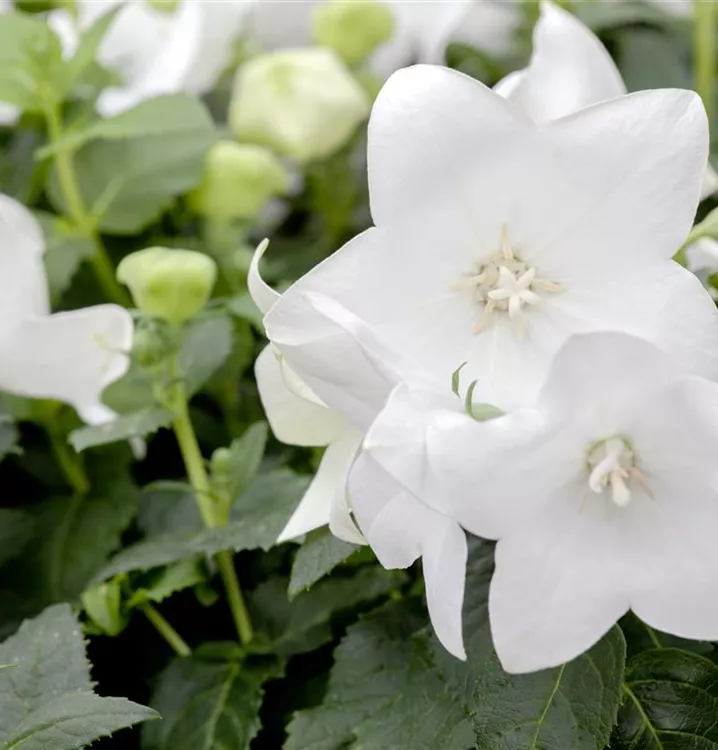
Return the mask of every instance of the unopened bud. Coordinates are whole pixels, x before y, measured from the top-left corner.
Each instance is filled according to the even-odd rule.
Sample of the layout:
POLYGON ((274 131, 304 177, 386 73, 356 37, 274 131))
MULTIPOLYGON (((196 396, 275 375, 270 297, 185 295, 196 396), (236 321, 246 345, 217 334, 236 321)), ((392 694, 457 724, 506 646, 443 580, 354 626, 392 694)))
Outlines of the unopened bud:
POLYGON ((124 629, 127 623, 127 617, 122 611, 122 600, 120 583, 113 579, 86 591, 80 596, 84 608, 92 623, 104 633, 110 636, 116 636, 124 629))
POLYGON ((226 446, 215 450, 212 455, 210 463, 211 474, 213 478, 223 480, 228 477, 231 471, 231 464, 232 458, 230 450, 226 446))
POLYGON ((230 123, 238 139, 263 145, 301 162, 327 157, 345 145, 358 126, 368 115, 371 104, 368 95, 335 53, 329 49, 313 48, 293 50, 279 50, 253 58, 238 69, 229 115, 230 123))
POLYGON ((117 280, 127 285, 138 308, 148 314, 178 325, 191 318, 202 309, 209 298, 216 280, 217 270, 215 262, 207 256, 196 251, 153 247, 133 253, 122 260, 117 269, 117 280))
POLYGON ((175 350, 176 346, 173 345, 173 338, 165 322, 153 320, 138 324, 133 337, 132 358, 141 368, 146 369, 154 367, 167 359, 175 350))
POLYGON ((378 47, 391 39, 394 33, 394 19, 391 10, 383 3, 376 0, 329 0, 313 7, 312 26, 313 38, 316 43, 334 50, 348 65, 354 66, 360 64, 378 47))
POLYGON ((189 205, 201 216, 228 219, 253 219, 259 214, 270 199, 286 192, 289 185, 289 178, 280 161, 266 148, 253 144, 241 144, 231 141, 219 141, 208 151, 201 183, 189 196, 189 205))

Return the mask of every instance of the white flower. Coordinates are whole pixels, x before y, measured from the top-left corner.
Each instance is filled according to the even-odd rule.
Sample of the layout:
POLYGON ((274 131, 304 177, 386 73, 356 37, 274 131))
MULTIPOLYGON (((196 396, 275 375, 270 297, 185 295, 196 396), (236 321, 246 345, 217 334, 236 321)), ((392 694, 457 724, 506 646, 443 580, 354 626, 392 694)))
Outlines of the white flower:
MULTIPOLYGON (((99 49, 97 61, 124 80, 122 85, 109 87, 101 94, 97 104, 98 112, 104 116, 115 115, 147 99, 163 94, 178 92, 203 93, 211 88, 224 67, 230 61, 233 43, 240 33, 249 0, 180 0, 175 10, 159 10, 143 0, 132 0, 124 4, 113 21, 99 49)), ((80 31, 88 28, 112 7, 119 4, 119 0, 78 0, 79 28, 75 27, 72 17, 64 10, 51 14, 51 23, 67 48, 75 48, 80 31)))
POLYGON ((327 157, 343 146, 369 114, 371 104, 368 95, 337 55, 329 49, 311 48, 270 52, 249 60, 237 72, 229 115, 230 124, 238 139, 268 147, 299 162, 327 157))
MULTIPOLYGON (((535 121, 544 122, 561 118, 593 104, 624 95, 627 90, 620 73, 608 52, 595 34, 574 16, 549 0, 541 0, 540 17, 533 32, 533 51, 528 67, 510 74, 496 85, 495 90, 514 104, 520 107, 535 121)), ((708 164, 701 197, 713 194, 718 187, 718 176, 708 164)))
MULTIPOLYGON (((505 670, 524 673, 561 664, 586 651, 629 609, 654 628, 686 638, 713 640, 718 636, 718 602, 713 594, 718 568, 718 553, 713 534, 718 525, 718 422, 718 385, 681 371, 672 358, 649 343, 620 333, 599 333, 573 337, 557 355, 536 403, 494 420, 479 423, 465 412, 461 400, 402 385, 397 389, 365 441, 370 460, 379 463, 415 503, 436 507, 477 535, 497 540, 496 567, 490 590, 489 611, 494 645, 505 670)), ((394 537, 389 543, 399 550, 416 514, 413 508, 401 517, 395 500, 385 505, 384 514, 393 513, 394 537)), ((365 478, 351 479, 354 509, 372 544, 372 529, 364 527, 363 506, 379 505, 382 499, 353 493, 365 478)), ((453 590, 459 573, 443 584, 453 590)))
MULTIPOLYGON (((297 508, 278 538, 279 542, 295 538, 328 523, 333 533, 342 539, 359 544, 365 543, 350 515, 346 494, 347 475, 358 450, 362 435, 340 416, 327 408, 322 402, 288 367, 277 350, 270 343, 260 354, 255 364, 255 371, 260 397, 273 433, 278 440, 291 445, 308 446, 328 446, 323 456, 316 474, 297 508)), ((266 240, 258 246, 251 264, 248 279, 249 290, 256 305, 265 314, 281 296, 263 281, 259 272, 259 262, 268 244, 266 240)))
POLYGON ((572 333, 616 328, 649 339, 675 354, 687 368, 712 377, 718 370, 718 312, 696 278, 670 259, 691 228, 707 154, 707 124, 700 100, 693 92, 670 90, 642 92, 595 105, 566 118, 538 125, 481 84, 445 68, 418 66, 395 73, 378 96, 369 125, 369 183, 372 215, 377 226, 360 235, 288 289, 264 319, 268 334, 291 367, 323 402, 346 417, 359 430, 367 429, 389 393, 386 379, 380 378, 346 330, 319 313, 307 300, 308 292, 330 296, 373 329, 387 347, 414 364, 399 376, 411 380, 413 370, 425 370, 442 386, 463 361, 467 380, 478 379, 476 398, 508 409, 532 399, 555 352, 572 333))
POLYGON ((115 415, 100 400, 103 388, 121 377, 129 366, 127 351, 131 348, 133 327, 131 317, 127 311, 113 304, 105 304, 83 309, 50 314, 48 287, 43 264, 44 239, 37 221, 22 205, 5 195, 0 195, 0 308, 2 315, 0 326, 0 390, 28 397, 60 400, 73 406, 87 423, 96 424, 107 421, 115 415))

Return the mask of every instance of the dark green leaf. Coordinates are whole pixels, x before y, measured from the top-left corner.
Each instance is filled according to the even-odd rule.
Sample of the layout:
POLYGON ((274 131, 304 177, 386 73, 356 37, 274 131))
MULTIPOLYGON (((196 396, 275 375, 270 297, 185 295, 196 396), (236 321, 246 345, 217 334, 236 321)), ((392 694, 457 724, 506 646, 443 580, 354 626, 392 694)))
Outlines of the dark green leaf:
POLYGON ((18 554, 32 537, 34 528, 34 517, 30 512, 16 509, 0 509, 0 566, 18 554))
POLYGON ((69 439, 75 450, 79 452, 89 448, 149 435, 163 427, 167 427, 171 424, 173 417, 172 413, 168 410, 160 408, 150 408, 129 414, 120 416, 110 422, 101 425, 87 426, 74 431, 70 434, 69 439))
POLYGON ((337 538, 323 527, 310 533, 296 554, 292 569, 288 592, 290 599, 311 586, 334 569, 337 565, 344 561, 358 549, 356 545, 349 543, 337 538))
POLYGON ((130 607, 148 601, 158 603, 171 596, 177 592, 191 587, 204 581, 205 577, 204 569, 197 559, 190 558, 176 562, 162 570, 143 586, 135 591, 129 601, 130 607))
POLYGON ((718 667, 705 657, 675 649, 656 649, 641 653, 628 662, 624 691, 625 698, 618 717, 618 723, 611 746, 612 750, 710 750, 718 747, 718 667))
POLYGON ((100 697, 91 692, 74 692, 57 697, 29 714, 3 747, 3 750, 80 750, 95 740, 109 735, 116 731, 150 719, 161 718, 155 711, 122 698, 100 697))
POLYGON ((173 661, 160 676, 151 703, 163 716, 163 722, 146 726, 143 731, 142 749, 147 750, 247 750, 260 727, 259 712, 263 696, 261 678, 237 664, 209 664, 191 658, 173 661))
POLYGON ((145 486, 140 495, 140 506, 138 518, 138 523, 145 536, 159 536, 169 534, 197 532, 202 529, 202 522, 196 505, 194 492, 189 484, 182 482, 161 481, 145 486))
POLYGON ((229 448, 229 473, 226 490, 231 502, 235 502, 242 495, 253 480, 259 470, 264 454, 268 433, 268 428, 266 422, 257 422, 249 427, 241 437, 234 440, 229 448))
POLYGON ((200 389, 222 365, 232 351, 233 335, 233 328, 231 319, 225 313, 220 313, 198 319, 190 324, 180 352, 180 368, 188 394, 191 395, 200 389))

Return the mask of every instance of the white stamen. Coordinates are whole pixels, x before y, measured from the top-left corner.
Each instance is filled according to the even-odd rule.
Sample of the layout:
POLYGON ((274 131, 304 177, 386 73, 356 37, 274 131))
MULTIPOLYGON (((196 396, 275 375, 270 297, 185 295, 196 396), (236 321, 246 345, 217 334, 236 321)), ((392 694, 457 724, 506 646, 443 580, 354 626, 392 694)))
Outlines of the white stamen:
POLYGON ((606 488, 610 488, 610 495, 613 505, 619 508, 625 507, 631 502, 632 492, 628 482, 632 481, 650 497, 652 496, 642 473, 635 465, 635 455, 632 449, 626 441, 619 437, 614 437, 601 442, 592 448, 588 456, 588 465, 591 470, 588 479, 588 486, 591 491, 601 495, 606 488))

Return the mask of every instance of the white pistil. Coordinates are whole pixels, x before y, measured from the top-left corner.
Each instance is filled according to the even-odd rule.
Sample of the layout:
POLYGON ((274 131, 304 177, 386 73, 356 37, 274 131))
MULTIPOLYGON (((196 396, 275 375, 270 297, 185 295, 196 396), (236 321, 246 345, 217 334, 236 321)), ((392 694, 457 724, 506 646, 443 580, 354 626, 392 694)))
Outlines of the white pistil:
POLYGON ((650 490, 641 471, 635 467, 635 453, 622 438, 616 437, 604 441, 595 446, 588 455, 588 465, 591 470, 588 479, 588 488, 596 494, 601 494, 608 487, 611 492, 611 499, 615 506, 622 508, 629 504, 632 494, 628 482, 632 480, 651 497, 650 490))
POLYGON ((478 269, 478 272, 459 281, 451 287, 455 291, 473 291, 476 301, 483 304, 483 311, 474 329, 474 333, 480 333, 488 328, 495 312, 506 312, 514 324, 516 334, 519 339, 524 337, 523 307, 527 305, 536 305, 543 299, 536 291, 540 291, 551 294, 565 291, 565 286, 559 282, 537 278, 536 270, 533 266, 529 266, 516 256, 510 243, 507 230, 504 226, 501 233, 500 250, 478 269))

